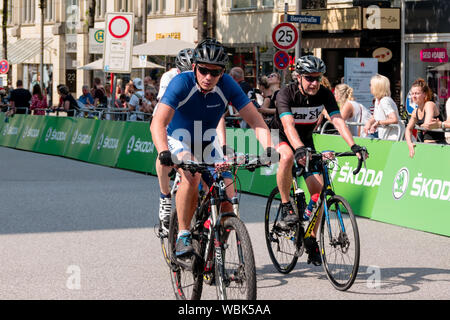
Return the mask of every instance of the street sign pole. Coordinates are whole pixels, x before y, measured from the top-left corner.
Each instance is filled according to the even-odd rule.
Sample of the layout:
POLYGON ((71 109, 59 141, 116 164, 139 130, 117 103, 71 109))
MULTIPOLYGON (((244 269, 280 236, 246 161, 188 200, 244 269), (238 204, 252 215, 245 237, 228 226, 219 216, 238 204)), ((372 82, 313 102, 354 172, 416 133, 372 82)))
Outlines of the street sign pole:
MULTIPOLYGON (((301 43, 302 36, 301 31, 301 23, 298 23, 298 29, 299 39, 295 47, 295 62, 301 55, 301 48, 302 50, 301 43)), ((296 10, 296 14, 298 15, 302 14, 301 13, 302 0, 297 0, 296 10)))

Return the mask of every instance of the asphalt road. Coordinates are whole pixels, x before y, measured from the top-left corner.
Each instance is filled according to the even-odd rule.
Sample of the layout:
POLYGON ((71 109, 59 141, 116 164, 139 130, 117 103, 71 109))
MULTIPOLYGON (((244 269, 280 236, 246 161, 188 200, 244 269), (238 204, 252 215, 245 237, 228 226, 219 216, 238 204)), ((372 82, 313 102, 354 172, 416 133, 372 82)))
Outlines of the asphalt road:
MULTIPOLYGON (((159 191, 156 177, 67 159, 0 147, 0 299, 68 299, 167 300, 174 299, 168 269, 162 258, 158 241, 153 228, 156 223, 159 191)), ((264 240, 263 217, 265 198, 243 194, 241 200, 241 211, 251 236, 256 258, 258 299, 279 300, 341 300, 428 299, 437 300, 450 299, 450 238, 382 223, 362 218, 357 218, 361 239, 361 257, 359 273, 353 286, 346 292, 336 291, 328 281, 322 268, 306 264, 306 256, 301 257, 295 269, 288 276, 277 273, 269 258, 264 240)), ((215 288, 205 288, 203 298, 215 300, 215 288)))

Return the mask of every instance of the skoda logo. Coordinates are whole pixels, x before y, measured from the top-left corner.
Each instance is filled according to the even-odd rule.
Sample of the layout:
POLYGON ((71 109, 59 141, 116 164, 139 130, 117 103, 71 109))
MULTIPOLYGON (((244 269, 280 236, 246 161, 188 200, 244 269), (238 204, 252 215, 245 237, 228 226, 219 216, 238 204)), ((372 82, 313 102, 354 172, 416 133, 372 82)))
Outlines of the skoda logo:
POLYGON ((72 138, 71 144, 75 144, 76 141, 78 136, 78 129, 76 129, 72 138))
POLYGON ((102 136, 101 134, 99 141, 97 145, 97 150, 100 150, 102 147, 104 138, 104 134, 102 132, 102 136))
POLYGON ((407 186, 408 188, 409 178, 409 170, 406 168, 401 168, 396 175, 394 179, 393 188, 392 192, 394 199, 398 200, 403 197, 403 196, 406 192, 407 186))
POLYGON ((47 132, 45 138, 46 143, 50 138, 52 133, 52 127, 50 127, 47 132))
POLYGON ((133 149, 135 141, 135 136, 131 136, 131 137, 127 145, 126 155, 127 153, 127 155, 131 153, 133 149))

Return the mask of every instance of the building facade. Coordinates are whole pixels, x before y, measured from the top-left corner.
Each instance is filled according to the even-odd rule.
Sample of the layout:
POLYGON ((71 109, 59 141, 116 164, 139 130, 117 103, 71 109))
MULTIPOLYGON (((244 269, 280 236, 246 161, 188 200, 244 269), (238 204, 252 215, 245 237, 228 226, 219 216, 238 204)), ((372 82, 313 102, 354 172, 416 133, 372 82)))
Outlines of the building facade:
MULTIPOLYGON (((300 36, 302 54, 312 53, 323 58, 327 65, 327 75, 332 84, 339 82, 344 73, 344 57, 376 57, 379 52, 390 52, 389 59, 379 59, 378 71, 391 79, 393 97, 399 105, 404 103, 400 100, 401 80, 401 4, 405 3, 406 11, 405 60, 406 77, 405 86, 409 86, 417 76, 427 77, 443 98, 448 96, 450 81, 448 71, 442 62, 429 62, 421 60, 420 55, 423 49, 448 49, 450 31, 448 22, 444 21, 449 15, 449 2, 444 0, 424 0, 420 1, 394 0, 386 1, 352 0, 303 1, 302 15, 321 16, 321 25, 302 24, 300 36), (374 4, 380 9, 374 12, 374 4)), ((215 37, 229 48, 230 66, 240 66, 244 69, 247 81, 256 87, 258 77, 274 71, 273 56, 277 50, 272 43, 272 31, 284 18, 286 9, 288 14, 296 14, 298 0, 220 0, 208 2, 208 35, 215 37)), ((109 80, 102 70, 86 71, 79 68, 94 60, 102 58, 102 51, 94 51, 87 24, 89 0, 47 0, 44 12, 44 66, 43 81, 53 100, 57 102, 56 85, 63 83, 78 96, 83 84, 91 84, 94 76, 109 80)), ((166 37, 175 38, 197 44, 198 0, 96 0, 94 30, 104 29, 106 12, 135 12, 134 45, 166 37)), ((41 17, 40 0, 9 0, 7 33, 8 59, 11 65, 11 82, 14 86, 17 79, 22 79, 27 89, 38 80, 40 60, 40 39, 41 17)), ((291 61, 295 61, 295 49, 290 49, 291 61)), ((289 80, 289 72, 285 71, 285 77, 289 80)), ((142 76, 140 72, 131 76, 142 76)))

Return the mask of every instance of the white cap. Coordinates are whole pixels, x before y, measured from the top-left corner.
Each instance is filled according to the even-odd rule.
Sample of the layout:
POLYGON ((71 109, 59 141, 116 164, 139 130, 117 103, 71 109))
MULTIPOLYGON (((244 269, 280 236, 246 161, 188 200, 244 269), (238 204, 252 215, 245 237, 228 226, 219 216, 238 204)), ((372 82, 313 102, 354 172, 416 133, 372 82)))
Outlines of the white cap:
POLYGON ((143 90, 144 88, 143 81, 139 78, 135 78, 133 81, 133 85, 139 90, 143 90))

